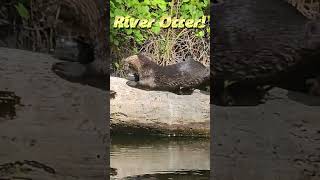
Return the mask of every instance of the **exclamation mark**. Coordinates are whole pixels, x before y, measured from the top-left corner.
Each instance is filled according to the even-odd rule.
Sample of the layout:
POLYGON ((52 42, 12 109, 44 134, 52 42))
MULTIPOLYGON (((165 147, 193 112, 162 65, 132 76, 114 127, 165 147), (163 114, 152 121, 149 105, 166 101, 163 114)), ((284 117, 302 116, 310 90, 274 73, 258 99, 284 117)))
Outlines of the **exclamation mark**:
POLYGON ((202 18, 201 23, 203 23, 199 25, 198 28, 205 28, 205 24, 206 22, 207 16, 202 16, 202 18))

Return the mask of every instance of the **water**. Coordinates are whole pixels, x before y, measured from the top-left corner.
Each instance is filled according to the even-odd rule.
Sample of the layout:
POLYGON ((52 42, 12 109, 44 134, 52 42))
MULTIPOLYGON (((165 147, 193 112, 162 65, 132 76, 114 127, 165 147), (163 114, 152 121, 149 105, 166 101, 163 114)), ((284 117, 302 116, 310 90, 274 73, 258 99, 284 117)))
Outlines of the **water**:
POLYGON ((202 138, 177 138, 141 136, 140 137, 128 136, 112 136, 112 144, 110 150, 111 159, 110 160, 111 167, 115 169, 117 175, 111 176, 111 179, 133 180, 137 179, 141 180, 146 179, 151 179, 168 180, 172 179, 177 180, 209 180, 210 158, 210 140, 202 138))

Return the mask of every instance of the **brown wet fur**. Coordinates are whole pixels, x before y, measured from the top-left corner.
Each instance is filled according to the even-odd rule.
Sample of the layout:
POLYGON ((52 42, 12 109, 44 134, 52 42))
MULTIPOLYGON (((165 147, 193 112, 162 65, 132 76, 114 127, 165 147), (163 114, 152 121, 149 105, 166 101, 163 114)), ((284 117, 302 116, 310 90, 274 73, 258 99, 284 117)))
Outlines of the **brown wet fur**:
POLYGON ((132 87, 135 87, 148 90, 157 90, 179 92, 177 93, 189 92, 193 89, 198 87, 204 83, 209 82, 210 76, 210 70, 203 65, 199 62, 192 60, 187 60, 183 62, 171 65, 165 66, 161 66, 152 61, 149 57, 141 54, 128 57, 125 62, 129 67, 132 70, 139 76, 139 81, 128 81, 127 84, 132 87))

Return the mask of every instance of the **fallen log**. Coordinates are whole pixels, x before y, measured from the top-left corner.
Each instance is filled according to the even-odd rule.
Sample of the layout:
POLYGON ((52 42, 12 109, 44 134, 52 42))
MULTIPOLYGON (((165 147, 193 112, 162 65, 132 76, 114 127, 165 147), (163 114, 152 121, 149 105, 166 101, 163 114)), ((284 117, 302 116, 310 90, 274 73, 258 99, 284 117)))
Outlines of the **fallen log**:
POLYGON ((143 134, 156 135, 179 136, 209 136, 210 122, 210 95, 204 93, 196 90, 190 95, 178 95, 170 92, 160 91, 148 91, 130 87, 126 83, 126 79, 111 77, 110 82, 110 89, 116 93, 114 98, 110 100, 111 134, 143 134))

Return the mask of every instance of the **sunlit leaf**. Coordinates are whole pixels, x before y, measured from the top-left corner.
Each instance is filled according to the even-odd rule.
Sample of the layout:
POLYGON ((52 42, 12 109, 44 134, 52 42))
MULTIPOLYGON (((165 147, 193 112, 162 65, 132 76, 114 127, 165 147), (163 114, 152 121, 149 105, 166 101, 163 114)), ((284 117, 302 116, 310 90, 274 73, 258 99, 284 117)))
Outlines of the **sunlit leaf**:
POLYGON ((17 3, 19 4, 15 5, 15 7, 19 14, 22 18, 28 20, 30 16, 28 11, 22 3, 17 3))

